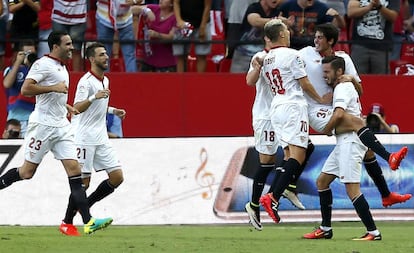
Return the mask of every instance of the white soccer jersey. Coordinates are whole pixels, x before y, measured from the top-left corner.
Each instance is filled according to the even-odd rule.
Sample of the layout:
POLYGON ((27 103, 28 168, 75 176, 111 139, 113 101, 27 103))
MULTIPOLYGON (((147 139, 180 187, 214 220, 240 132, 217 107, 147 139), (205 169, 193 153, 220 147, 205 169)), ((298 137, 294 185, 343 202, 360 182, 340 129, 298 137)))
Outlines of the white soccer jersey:
MULTIPOLYGON (((323 57, 320 53, 316 51, 314 47, 308 46, 298 51, 305 64, 306 73, 308 73, 308 78, 318 94, 322 97, 325 93, 332 92, 332 88, 327 85, 323 77, 322 61, 323 57)), ((349 74, 353 76, 359 83, 361 80, 352 61, 352 60, 348 54, 342 51, 336 51, 334 55, 344 58, 345 62, 345 74, 349 74)), ((309 110, 313 106, 319 105, 319 103, 314 100, 306 94, 305 95, 309 105, 309 110)))
POLYGON ((304 97, 302 88, 297 80, 307 76, 305 70, 304 63, 300 57, 297 50, 285 47, 278 47, 270 50, 263 61, 263 74, 267 80, 271 85, 274 96, 272 103, 272 107, 281 104, 294 102, 295 103, 302 103, 306 104, 306 101, 304 97))
MULTIPOLYGON (((256 94, 254 102, 252 109, 252 118, 254 123, 256 120, 265 119, 269 120, 269 110, 273 97, 274 97, 272 92, 270 86, 261 73, 255 85, 256 89, 256 94)), ((248 72, 252 72, 254 68, 252 64, 253 60, 257 57, 262 58, 268 53, 263 50, 263 51, 256 53, 252 58, 248 72)))
MULTIPOLYGON (((106 125, 106 117, 109 99, 110 98, 100 98, 102 99, 97 99, 92 102, 88 109, 72 118, 72 123, 75 130, 75 144, 98 145, 103 144, 109 141, 106 125)), ((82 76, 78 83, 75 95, 74 104, 86 100, 90 96, 96 94, 99 90, 108 89, 109 87, 109 79, 105 76, 103 80, 99 78, 90 72, 88 72, 82 76)))
MULTIPOLYGON (((55 127, 62 127, 71 124, 67 118, 67 114, 68 112, 66 107, 68 96, 68 94, 54 92, 44 93, 45 94, 36 95, 36 103, 35 108, 31 115, 30 114, 29 122, 34 122, 55 127)), ((62 62, 47 55, 42 57, 34 63, 27 74, 26 79, 32 79, 36 81, 38 86, 51 86, 63 82, 69 87, 69 74, 65 66, 62 62)))
POLYGON ((339 83, 335 88, 333 96, 333 108, 337 108, 338 107, 342 108, 349 114, 359 117, 361 117, 361 114, 362 108, 360 103, 358 94, 352 82, 345 82, 343 83, 339 83))
MULTIPOLYGON (((367 147, 363 145, 357 135, 354 131, 337 135, 336 137, 337 143, 334 149, 328 157, 322 169, 322 172, 337 176, 342 183, 359 183, 361 178, 361 171, 362 161, 367 150, 367 147)), ((358 94, 351 82, 345 82, 337 85, 334 90, 333 101, 333 108, 342 108, 349 114, 359 117, 361 116, 361 106, 358 94)))

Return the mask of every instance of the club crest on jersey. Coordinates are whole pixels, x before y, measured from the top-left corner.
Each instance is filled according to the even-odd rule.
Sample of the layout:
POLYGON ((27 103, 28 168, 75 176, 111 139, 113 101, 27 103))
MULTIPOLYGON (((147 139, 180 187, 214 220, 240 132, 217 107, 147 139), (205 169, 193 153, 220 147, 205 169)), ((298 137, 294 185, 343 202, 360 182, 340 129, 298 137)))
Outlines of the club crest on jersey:
POLYGON ((300 67, 305 68, 305 65, 302 59, 298 56, 296 56, 296 62, 300 67))

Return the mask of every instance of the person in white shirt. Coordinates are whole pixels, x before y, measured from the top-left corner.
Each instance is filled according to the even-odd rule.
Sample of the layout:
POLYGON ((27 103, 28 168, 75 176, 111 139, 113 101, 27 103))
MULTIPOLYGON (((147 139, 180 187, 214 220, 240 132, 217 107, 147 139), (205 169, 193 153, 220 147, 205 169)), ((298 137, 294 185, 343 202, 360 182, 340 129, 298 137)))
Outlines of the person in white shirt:
MULTIPOLYGON (((257 53, 252 57, 249 70, 246 76, 246 83, 250 86, 255 86, 256 92, 254 103, 252 109, 252 124, 254 132, 255 148, 259 155, 259 159, 260 165, 255 174, 253 180, 251 199, 245 206, 245 209, 248 214, 251 223, 256 230, 262 230, 262 225, 260 221, 260 205, 259 200, 264 188, 269 175, 272 170, 282 166, 284 161, 279 161, 275 167, 276 160, 275 156, 279 144, 276 138, 274 129, 271 122, 269 112, 271 103, 274 96, 270 86, 266 81, 265 76, 261 74, 263 60, 269 50, 270 47, 266 45, 264 50, 257 53)), ((286 190, 281 194, 288 199, 295 206, 299 209, 304 210, 305 208, 294 192, 286 190)), ((313 151, 313 143, 312 147, 307 149, 313 151)), ((276 178, 279 171, 276 169, 276 178)))
POLYGON ((261 75, 262 66, 261 62, 267 53, 268 47, 266 49, 257 53, 252 57, 249 70, 246 76, 246 83, 250 86, 255 86, 256 90, 255 100, 252 109, 252 124, 254 132, 255 148, 259 155, 260 166, 254 176, 252 188, 252 192, 251 201, 245 204, 245 209, 248 214, 251 223, 255 229, 261 231, 262 227, 260 220, 260 205, 259 200, 264 188, 268 176, 275 167, 275 155, 278 147, 278 143, 276 139, 274 130, 270 120, 269 113, 270 106, 273 96, 270 86, 267 83, 263 75, 261 75))
POLYGON ((275 133, 276 139, 284 150, 287 159, 280 171, 280 174, 272 184, 273 191, 262 196, 259 201, 272 219, 277 223, 281 222, 278 212, 279 199, 295 173, 305 161, 306 153, 306 149, 308 145, 309 131, 307 108, 307 103, 304 95, 304 91, 321 103, 331 103, 330 97, 321 97, 317 94, 312 85, 307 78, 303 62, 299 56, 298 51, 290 48, 290 33, 286 25, 280 19, 272 19, 265 24, 264 29, 265 41, 270 44, 271 49, 263 60, 262 74, 271 88, 274 95, 270 109, 270 117, 275 133))
MULTIPOLYGON (((108 107, 110 91, 109 88, 109 79, 103 74, 108 68, 108 63, 109 57, 103 44, 101 43, 91 43, 86 50, 86 55, 91 64, 91 70, 82 76, 78 83, 74 100, 74 107, 81 113, 73 116, 72 121, 75 131, 75 141, 77 148, 78 156, 78 160, 81 166, 83 184, 86 190, 89 186, 92 170, 99 171, 106 171, 108 175, 108 179, 102 181, 95 191, 88 196, 88 203, 90 207, 110 194, 123 182, 123 175, 120 162, 109 140, 106 125, 106 115, 108 111, 124 119, 126 113, 125 110, 112 107, 108 107)), ((77 208, 72 198, 70 198, 65 218, 60 226, 60 231, 67 235, 73 235, 74 230, 64 229, 73 224, 73 218, 77 212, 77 208)))
POLYGON ((21 91, 24 96, 36 96, 36 103, 34 111, 30 116, 27 131, 24 142, 25 152, 25 160, 22 166, 18 168, 12 168, 0 177, 0 189, 5 188, 18 181, 32 178, 36 171, 44 156, 50 151, 54 154, 55 158, 61 161, 64 167, 69 180, 71 195, 78 209, 81 214, 84 225, 84 232, 88 234, 108 226, 112 223, 112 218, 96 219, 91 216, 85 190, 82 186, 81 173, 80 167, 77 160, 73 129, 67 117, 68 112, 75 114, 79 111, 67 104, 69 80, 69 74, 64 63, 72 57, 73 46, 71 38, 67 33, 58 31, 52 31, 48 38, 48 44, 51 52, 35 62, 27 75, 22 87, 21 91))
MULTIPOLYGON (((304 235, 304 239, 331 239, 333 235, 331 220, 333 200, 332 191, 329 185, 337 178, 344 184, 349 198, 354 206, 356 212, 366 227, 367 231, 363 236, 353 240, 382 240, 381 235, 376 226, 369 208, 369 205, 361 191, 360 186, 362 162, 367 149, 354 131, 350 132, 341 132, 337 131, 336 136, 337 144, 327 159, 317 180, 317 186, 320 199, 322 222, 320 226, 310 233, 304 235)), ((359 118, 362 116, 361 106, 358 93, 351 82, 341 82, 339 76, 343 75, 346 69, 344 58, 332 55, 326 57, 322 60, 324 77, 330 87, 334 88, 333 101, 333 114, 330 120, 334 126, 343 119, 345 112, 359 118)))

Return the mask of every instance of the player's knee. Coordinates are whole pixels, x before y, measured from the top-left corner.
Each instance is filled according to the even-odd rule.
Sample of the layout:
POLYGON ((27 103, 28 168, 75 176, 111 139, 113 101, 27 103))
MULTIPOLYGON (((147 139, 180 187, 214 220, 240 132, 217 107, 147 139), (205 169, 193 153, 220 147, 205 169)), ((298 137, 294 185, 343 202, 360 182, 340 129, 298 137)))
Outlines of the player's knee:
POLYGON ((371 150, 369 149, 365 154, 365 156, 363 160, 365 161, 374 159, 375 157, 375 153, 371 150))
POLYGON ((319 174, 321 175, 317 178, 316 183, 318 191, 319 190, 324 190, 328 188, 329 188, 329 182, 325 177, 324 179, 324 174, 319 174))
POLYGON ((116 188, 123 183, 124 179, 123 174, 121 169, 119 169, 114 171, 108 174, 109 178, 108 180, 111 185, 115 188, 116 188))
POLYGON ((36 168, 37 167, 24 164, 23 166, 18 169, 20 178, 25 180, 30 179, 33 177, 36 171, 36 168))

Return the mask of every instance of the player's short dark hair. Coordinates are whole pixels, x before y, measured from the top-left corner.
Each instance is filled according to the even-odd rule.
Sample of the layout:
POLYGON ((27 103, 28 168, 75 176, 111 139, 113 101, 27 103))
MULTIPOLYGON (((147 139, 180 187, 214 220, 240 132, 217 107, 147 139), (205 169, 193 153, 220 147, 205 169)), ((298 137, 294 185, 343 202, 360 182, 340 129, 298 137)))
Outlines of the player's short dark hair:
POLYGON ((339 69, 342 69, 344 73, 345 71, 345 60, 341 57, 334 55, 330 55, 332 56, 327 56, 322 59, 322 64, 325 64, 330 63, 335 72, 336 71, 339 69))
POLYGON ((331 23, 326 23, 322 24, 316 25, 315 32, 319 31, 319 32, 323 33, 328 42, 329 41, 333 39, 333 41, 332 48, 337 43, 339 35, 339 31, 337 27, 331 23))
POLYGON ((68 35, 70 35, 67 32, 63 31, 53 31, 49 34, 48 39, 48 45, 51 52, 53 48, 53 45, 60 45, 61 43, 61 37, 68 35))
POLYGON ((86 49, 86 53, 85 53, 87 58, 95 56, 95 49, 98 48, 102 47, 105 48, 104 44, 99 42, 94 42, 89 45, 88 45, 86 49))

